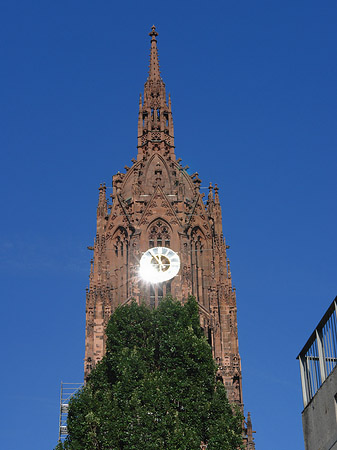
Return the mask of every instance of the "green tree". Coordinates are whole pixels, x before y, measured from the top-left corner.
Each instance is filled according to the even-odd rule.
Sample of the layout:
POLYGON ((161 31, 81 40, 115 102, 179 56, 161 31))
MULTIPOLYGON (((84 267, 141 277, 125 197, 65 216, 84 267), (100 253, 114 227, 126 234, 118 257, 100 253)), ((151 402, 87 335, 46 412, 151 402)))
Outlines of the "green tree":
POLYGON ((200 450, 200 442, 207 442, 209 450, 236 450, 242 446, 241 430, 242 418, 240 413, 233 414, 223 384, 214 382, 216 369, 210 348, 200 327, 197 302, 191 296, 184 305, 170 298, 163 300, 157 309, 150 309, 143 305, 139 306, 135 303, 117 309, 112 316, 107 327, 107 344, 106 355, 92 372, 87 383, 70 402, 68 421, 69 435, 64 443, 58 445, 58 450, 200 450))

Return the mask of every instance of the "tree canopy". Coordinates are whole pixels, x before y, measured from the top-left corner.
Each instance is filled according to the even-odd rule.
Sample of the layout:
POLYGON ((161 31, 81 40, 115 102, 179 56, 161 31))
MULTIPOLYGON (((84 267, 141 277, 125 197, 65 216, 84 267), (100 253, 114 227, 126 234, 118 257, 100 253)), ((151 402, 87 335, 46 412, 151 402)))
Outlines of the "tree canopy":
POLYGON ((63 444, 57 445, 56 450, 200 450, 200 442, 206 442, 209 450, 235 450, 242 447, 242 417, 240 413, 233 414, 223 383, 215 381, 216 368, 209 345, 200 327, 197 302, 191 296, 184 305, 170 298, 164 299, 156 310, 135 303, 117 308, 111 317, 106 330, 107 338, 106 355, 92 372, 86 384, 70 402, 68 421, 68 436, 63 444))

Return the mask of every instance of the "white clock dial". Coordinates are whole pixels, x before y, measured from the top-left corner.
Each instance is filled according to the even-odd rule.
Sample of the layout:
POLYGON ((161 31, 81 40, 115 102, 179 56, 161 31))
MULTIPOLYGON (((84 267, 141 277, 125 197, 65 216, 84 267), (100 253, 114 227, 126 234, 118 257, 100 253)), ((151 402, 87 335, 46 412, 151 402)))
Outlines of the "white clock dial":
POLYGON ((140 263, 140 276, 145 280, 152 283, 157 283, 166 281, 176 276, 180 268, 180 257, 172 250, 165 247, 155 247, 146 251, 141 258, 140 263))

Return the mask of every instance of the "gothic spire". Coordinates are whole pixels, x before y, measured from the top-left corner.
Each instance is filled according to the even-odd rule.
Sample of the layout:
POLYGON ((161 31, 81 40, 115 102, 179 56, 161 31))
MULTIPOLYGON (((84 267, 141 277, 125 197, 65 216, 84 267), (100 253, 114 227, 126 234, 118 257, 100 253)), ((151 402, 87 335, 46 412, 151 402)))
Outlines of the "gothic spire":
POLYGON ((157 41, 156 37, 158 36, 158 31, 157 33, 156 28, 153 24, 151 32, 150 31, 149 36, 151 36, 151 47, 150 56, 149 75, 148 80, 150 80, 157 81, 161 79, 160 76, 159 60, 158 59, 157 41))
POLYGON ((158 31, 157 33, 156 28, 153 24, 151 31, 149 35, 151 38, 150 61, 149 68, 149 74, 146 82, 144 86, 144 107, 150 107, 154 109, 163 108, 167 108, 166 98, 165 85, 160 75, 159 61, 158 57, 157 42, 158 31))
POLYGON ((173 159, 175 159, 174 150, 174 132, 170 97, 167 105, 165 85, 162 79, 160 73, 157 45, 157 39, 158 33, 155 26, 153 25, 149 34, 151 41, 149 73, 144 86, 143 102, 140 97, 139 107, 138 128, 138 160, 143 158, 144 152, 151 151, 155 151, 168 149, 173 159))

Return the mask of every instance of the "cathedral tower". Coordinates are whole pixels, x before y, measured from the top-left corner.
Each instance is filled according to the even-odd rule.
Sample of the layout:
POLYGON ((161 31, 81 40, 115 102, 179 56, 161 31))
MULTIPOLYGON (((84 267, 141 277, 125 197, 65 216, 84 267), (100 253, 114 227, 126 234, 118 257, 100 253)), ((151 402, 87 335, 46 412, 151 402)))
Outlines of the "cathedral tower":
POLYGON ((157 47, 157 32, 154 25, 150 33, 151 43, 149 74, 144 87, 144 95, 139 100, 138 133, 138 154, 131 167, 125 166, 125 172, 113 175, 111 202, 106 199, 106 185, 100 185, 97 213, 97 232, 94 244, 89 288, 87 292, 86 323, 85 377, 104 355, 105 345, 104 330, 111 314, 117 306, 133 301, 145 302, 152 307, 156 306, 167 293, 183 302, 191 293, 198 301, 201 325, 211 345, 214 357, 219 366, 218 375, 223 381, 227 389, 229 401, 242 405, 241 374, 241 365, 239 357, 235 290, 232 285, 230 263, 226 253, 226 245, 222 230, 222 220, 218 186, 210 184, 207 199, 200 191, 200 180, 197 172, 190 176, 175 155, 173 122, 170 96, 167 100, 165 85, 160 74, 157 47), (154 284, 143 279, 141 269, 154 271, 151 276, 160 273, 154 284))

